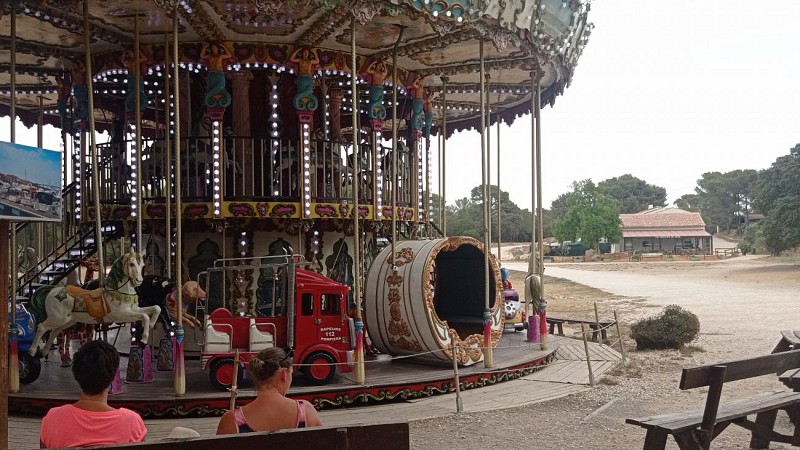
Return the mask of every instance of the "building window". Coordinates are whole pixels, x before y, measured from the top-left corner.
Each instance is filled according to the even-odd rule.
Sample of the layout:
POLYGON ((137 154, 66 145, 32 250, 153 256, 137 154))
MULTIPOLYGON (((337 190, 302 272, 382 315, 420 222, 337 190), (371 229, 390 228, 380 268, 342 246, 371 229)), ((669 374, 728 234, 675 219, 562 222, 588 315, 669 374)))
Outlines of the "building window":
POLYGON ((642 243, 642 248, 646 250, 651 248, 652 246, 652 245, 651 241, 647 240, 643 240, 642 243))

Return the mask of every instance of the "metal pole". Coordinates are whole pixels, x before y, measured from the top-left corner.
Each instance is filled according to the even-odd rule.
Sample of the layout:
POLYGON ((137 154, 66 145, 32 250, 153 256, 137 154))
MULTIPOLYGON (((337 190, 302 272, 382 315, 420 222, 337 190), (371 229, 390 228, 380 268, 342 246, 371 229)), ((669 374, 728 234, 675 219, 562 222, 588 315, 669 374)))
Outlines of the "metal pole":
MULTIPOLYGON (((37 147, 42 148, 44 147, 43 138, 44 114, 43 101, 43 96, 38 96, 39 106, 37 118, 37 147)), ((35 247, 37 257, 40 261, 44 252, 44 224, 40 222, 36 224, 35 231, 35 247)), ((66 147, 62 154, 66 160, 66 147)))
POLYGON ((502 239, 501 222, 501 190, 500 186, 501 180, 501 174, 500 163, 501 159, 500 140, 500 129, 501 121, 498 113, 497 120, 497 133, 496 131, 497 139, 497 188, 498 192, 497 203, 497 240, 498 262, 502 262, 502 254, 501 245, 502 239))
POLYGON ((486 92, 484 80, 485 76, 484 41, 481 37, 480 44, 480 123, 481 145, 482 179, 483 203, 483 231, 484 269, 484 294, 485 306, 483 314, 484 336, 483 348, 484 358, 484 366, 488 368, 493 366, 493 354, 491 344, 491 329, 492 321, 490 307, 490 272, 489 255, 490 251, 489 226, 489 205, 490 201, 487 166, 487 144, 485 136, 486 114, 486 92))
MULTIPOLYGON (((9 308, 0 308, 0 427, 0 441, 5 446, 8 441, 8 405, 9 379, 9 339, 11 335, 12 326, 9 323, 9 308)), ((0 261, 7 261, 9 257, 9 229, 13 224, 6 220, 0 220, 0 261)), ((8 264, 0 264, 0 293, 9 294, 9 269, 8 264)), ((15 72, 12 69, 12 78, 15 72)), ((14 35, 12 32, 12 41, 14 35)))
POLYGON ((134 48, 135 68, 134 72, 135 80, 135 141, 135 159, 136 163, 135 172, 135 182, 133 186, 134 192, 132 201, 135 206, 136 216, 136 251, 141 253, 144 250, 142 246, 142 212, 141 208, 142 204, 141 199, 142 191, 141 184, 141 169, 142 157, 141 146, 142 142, 141 123, 141 91, 140 36, 139 11, 138 7, 135 15, 134 40, 134 48))
POLYGON ((454 383, 456 395, 456 407, 457 413, 463 412, 463 406, 460 389, 460 380, 458 367, 457 360, 457 348, 456 341, 457 335, 455 332, 451 332, 450 336, 451 338, 451 352, 453 365, 454 377, 454 383))
POLYGON ((102 237, 102 224, 100 196, 98 152, 96 144, 94 108, 94 101, 93 76, 91 49, 91 28, 89 20, 89 0, 84 0, 83 9, 84 35, 84 43, 86 55, 86 81, 88 90, 89 116, 89 140, 92 169, 92 176, 93 196, 95 212, 95 244, 97 249, 98 267, 100 285, 103 286, 105 278, 105 265, 103 244, 102 237))
MULTIPOLYGON (((536 215, 536 160, 535 156, 536 152, 536 132, 535 95, 532 93, 536 91, 538 84, 536 80, 538 79, 536 68, 531 71, 531 127, 531 220, 531 234, 529 262, 529 275, 535 275, 539 273, 537 267, 538 261, 536 251, 536 230, 537 226, 536 215)), ((539 312, 533 310, 534 299, 531 297, 531 303, 525 306, 529 313, 529 327, 533 329, 531 322, 539 312)))
POLYGON ((170 279, 172 272, 172 180, 172 141, 170 137, 170 132, 172 129, 169 125, 171 118, 170 113, 175 111, 171 108, 172 100, 170 97, 171 87, 169 72, 169 63, 171 59, 169 49, 169 35, 168 32, 165 36, 164 84, 165 86, 165 125, 164 148, 162 152, 162 174, 165 178, 166 214, 165 247, 166 273, 166 277, 170 279))
POLYGON ((392 237, 391 244, 392 248, 391 253, 391 258, 393 270, 396 270, 395 257, 396 253, 397 231, 397 215, 398 167, 398 136, 397 129, 398 125, 397 116, 397 84, 398 80, 397 63, 397 50, 405 30, 405 26, 400 26, 400 31, 393 48, 392 65, 392 168, 392 212, 391 225, 392 237))
POLYGON ((491 211, 492 203, 491 168, 491 117, 490 86, 490 73, 485 73, 485 89, 486 115, 485 131, 486 149, 486 181, 488 192, 488 199, 487 201, 489 206, 487 218, 488 240, 487 252, 491 252, 491 236, 492 228, 491 211))
POLYGON ((543 207, 542 184, 541 143, 541 90, 539 78, 537 76, 535 93, 536 137, 536 184, 537 198, 536 202, 537 208, 536 215, 538 224, 538 255, 535 255, 537 260, 541 284, 540 292, 541 296, 540 301, 540 346, 543 351, 547 349, 546 305, 543 257, 544 248, 543 243, 543 207))
MULTIPOLYGON (((176 176, 175 183, 176 201, 176 224, 178 228, 176 235, 176 282, 179 286, 182 282, 182 234, 180 229, 182 221, 181 168, 181 161, 180 148, 181 144, 180 107, 179 47, 178 42, 178 6, 177 2, 173 14, 173 77, 175 96, 175 168, 176 176)), ((177 319, 178 323, 176 331, 177 349, 175 368, 174 388, 176 396, 184 396, 186 388, 184 361, 184 331, 182 321, 182 315, 178 314, 177 319)), ((182 289, 176 289, 177 305, 177 311, 182 311, 182 289)))
MULTIPOLYGON (((16 321, 16 294, 18 279, 17 272, 16 223, 10 223, 11 233, 11 262, 10 266, 11 272, 10 294, 7 298, 11 298, 11 319, 8 336, 10 347, 8 363, 8 391, 14 393, 19 391, 18 333, 18 327, 16 321)), ((16 2, 11 3, 11 53, 10 58, 11 82, 10 105, 10 137, 11 143, 16 143, 16 40, 17 36, 16 17, 16 2)), ((2 239, 8 242, 8 234, 3 234, 2 239)))
POLYGON ((442 81, 443 91, 442 105, 443 110, 442 125, 442 158, 441 162, 442 168, 442 192, 441 190, 443 216, 442 225, 442 232, 445 238, 447 234, 446 197, 446 147, 447 125, 446 108, 447 100, 447 84, 449 80, 449 77, 441 77, 442 81))
POLYGON ((363 341, 363 321, 361 311, 362 302, 361 295, 361 252, 362 248, 361 244, 359 222, 359 185, 361 180, 360 167, 360 138, 359 119, 357 58, 356 51, 356 20, 354 15, 351 21, 351 76, 353 143, 353 217, 355 250, 353 261, 355 274, 354 279, 354 295, 356 306, 355 321, 354 325, 356 333, 356 365, 355 370, 356 382, 360 384, 365 383, 363 341))

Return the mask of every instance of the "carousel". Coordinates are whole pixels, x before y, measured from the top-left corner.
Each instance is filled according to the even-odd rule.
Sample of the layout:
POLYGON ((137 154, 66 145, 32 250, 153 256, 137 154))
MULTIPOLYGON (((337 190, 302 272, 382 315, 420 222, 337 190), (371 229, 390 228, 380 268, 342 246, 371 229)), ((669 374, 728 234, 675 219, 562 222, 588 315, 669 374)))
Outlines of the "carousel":
MULTIPOLYGON (((9 411, 41 413, 78 395, 66 367, 77 345, 73 325, 83 323, 83 337, 111 339, 125 356, 111 402, 151 416, 221 414, 243 384, 241 366, 259 349, 270 346, 291 347, 299 376, 289 395, 310 400, 318 407, 426 396, 521 377, 548 361, 554 350, 547 346, 541 252, 533 252, 525 288, 528 333, 504 333, 503 278, 489 243, 490 202, 484 202, 484 240, 448 235, 444 204, 448 161, 460 158, 458 149, 447 151, 447 137, 467 129, 479 131, 484 199, 489 197, 491 155, 502 157, 499 123, 530 120, 532 209, 541 212, 540 110, 566 90, 591 30, 587 0, 274 0, 252 1, 177 0, 103 1, 1 1, 0 114, 11 117, 11 141, 16 140, 15 120, 38 130, 40 148, 45 124, 58 128, 63 161, 58 223, 10 222, 9 311, 9 411), (453 380, 454 367, 460 371, 460 383, 453 380)), ((540 221, 530 224, 536 247, 542 242, 540 221)), ((243 391, 235 401, 246 402, 253 396, 243 391)))

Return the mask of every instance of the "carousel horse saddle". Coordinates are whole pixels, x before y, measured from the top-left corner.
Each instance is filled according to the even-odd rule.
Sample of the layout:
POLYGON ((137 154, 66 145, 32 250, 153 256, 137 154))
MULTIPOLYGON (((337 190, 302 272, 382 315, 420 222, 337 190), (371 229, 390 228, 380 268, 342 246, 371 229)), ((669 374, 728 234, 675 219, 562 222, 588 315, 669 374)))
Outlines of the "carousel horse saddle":
POLYGON ((68 294, 77 300, 81 300, 85 304, 86 310, 91 316, 98 319, 104 317, 109 313, 107 304, 104 298, 104 289, 101 288, 89 290, 76 286, 66 286, 68 294))

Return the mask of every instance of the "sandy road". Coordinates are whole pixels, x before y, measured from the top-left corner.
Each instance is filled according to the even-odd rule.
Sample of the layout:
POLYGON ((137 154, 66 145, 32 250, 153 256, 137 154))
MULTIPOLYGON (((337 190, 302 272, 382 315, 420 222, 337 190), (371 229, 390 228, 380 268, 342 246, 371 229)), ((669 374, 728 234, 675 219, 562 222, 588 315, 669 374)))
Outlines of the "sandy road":
MULTIPOLYGON (((700 318, 702 330, 699 343, 709 349, 744 357, 769 351, 777 340, 779 330, 800 328, 800 266, 789 264, 765 262, 761 257, 746 256, 717 262, 681 262, 549 264, 545 270, 546 275, 562 278, 624 296, 642 298, 647 305, 661 307, 675 303, 693 312, 700 318), (778 280, 772 275, 776 272, 783 274, 778 280)), ((503 262, 510 269, 527 270, 526 262, 503 262)), ((647 310, 642 310, 641 315, 647 315, 647 310)))

